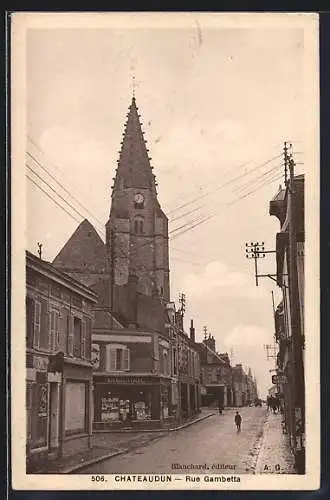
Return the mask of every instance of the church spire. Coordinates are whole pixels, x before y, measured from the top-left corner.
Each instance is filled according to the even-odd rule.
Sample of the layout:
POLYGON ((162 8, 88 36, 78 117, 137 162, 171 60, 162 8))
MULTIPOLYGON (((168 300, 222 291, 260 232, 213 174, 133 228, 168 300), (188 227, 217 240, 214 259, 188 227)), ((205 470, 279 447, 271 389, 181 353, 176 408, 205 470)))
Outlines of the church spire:
POLYGON ((147 148, 143 132, 135 96, 135 91, 133 86, 132 101, 127 115, 121 148, 119 154, 118 165, 114 185, 114 189, 131 188, 148 188, 156 191, 155 176, 153 175, 147 148))

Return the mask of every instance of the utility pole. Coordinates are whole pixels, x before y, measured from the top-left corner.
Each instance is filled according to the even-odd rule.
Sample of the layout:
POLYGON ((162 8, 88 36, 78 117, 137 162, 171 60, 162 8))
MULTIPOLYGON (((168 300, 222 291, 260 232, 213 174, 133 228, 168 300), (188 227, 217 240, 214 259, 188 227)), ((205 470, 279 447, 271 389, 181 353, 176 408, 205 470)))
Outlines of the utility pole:
POLYGON ((42 257, 42 250, 43 244, 42 244, 38 242, 37 244, 38 246, 38 251, 39 259, 43 258, 42 257))
POLYGON ((180 309, 182 317, 183 318, 185 313, 186 305, 186 295, 183 293, 182 292, 179 296, 180 309))
POLYGON ((205 341, 207 338, 207 326, 203 326, 204 338, 205 341))
POLYGON ((254 259, 255 267, 255 274, 256 286, 258 286, 258 278, 257 259, 259 258, 263 258, 265 257, 264 248, 264 242, 261 243, 257 242, 253 242, 249 243, 246 243, 246 258, 250 259, 254 259))

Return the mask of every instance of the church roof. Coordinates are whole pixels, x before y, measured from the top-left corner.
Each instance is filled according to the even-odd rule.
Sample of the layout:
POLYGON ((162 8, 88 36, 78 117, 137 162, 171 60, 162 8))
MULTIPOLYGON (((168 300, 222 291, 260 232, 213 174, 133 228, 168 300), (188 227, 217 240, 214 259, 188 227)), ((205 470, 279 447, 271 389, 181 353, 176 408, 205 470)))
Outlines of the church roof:
POLYGON ((150 159, 148 155, 148 151, 141 127, 140 117, 136 103, 135 97, 133 96, 127 117, 127 121, 125 125, 124 135, 120 152, 114 185, 114 189, 118 188, 121 189, 121 183, 124 182, 124 188, 134 187, 139 188, 155 188, 155 180, 150 163, 150 159))
POLYGON ((106 248, 105 244, 100 237, 92 224, 86 219, 78 226, 78 227, 60 251, 53 261, 53 265, 64 269, 79 270, 83 269, 92 272, 106 272, 106 248))

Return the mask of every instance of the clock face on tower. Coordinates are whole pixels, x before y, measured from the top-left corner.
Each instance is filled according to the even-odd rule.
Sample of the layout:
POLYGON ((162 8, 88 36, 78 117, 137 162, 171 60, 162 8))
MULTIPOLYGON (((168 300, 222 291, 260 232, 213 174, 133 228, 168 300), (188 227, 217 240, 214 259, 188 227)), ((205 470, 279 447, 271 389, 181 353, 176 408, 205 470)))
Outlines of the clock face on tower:
POLYGON ((144 197, 141 193, 137 193, 134 197, 134 200, 136 204, 141 205, 142 205, 144 201, 144 197))

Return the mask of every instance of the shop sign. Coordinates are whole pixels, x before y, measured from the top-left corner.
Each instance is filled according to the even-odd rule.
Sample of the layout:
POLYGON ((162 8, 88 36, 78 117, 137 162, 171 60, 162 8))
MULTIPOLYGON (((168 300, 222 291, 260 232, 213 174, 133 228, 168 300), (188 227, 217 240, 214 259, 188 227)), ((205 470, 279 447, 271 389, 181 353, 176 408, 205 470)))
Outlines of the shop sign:
POLYGON ((281 384, 282 385, 287 384, 287 377, 284 375, 273 375, 272 378, 272 383, 275 385, 281 384))
POLYGON ((38 371, 47 371, 48 363, 48 358, 39 356, 33 356, 33 368, 34 368, 38 371))
POLYGON ((107 383, 112 384, 149 384, 157 382, 157 380, 150 377, 151 378, 145 377, 136 377, 132 376, 124 377, 119 377, 113 376, 115 377, 108 377, 107 379, 107 383))

